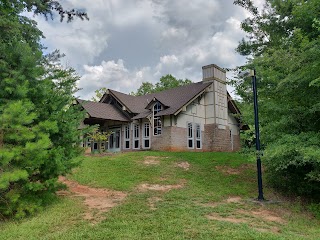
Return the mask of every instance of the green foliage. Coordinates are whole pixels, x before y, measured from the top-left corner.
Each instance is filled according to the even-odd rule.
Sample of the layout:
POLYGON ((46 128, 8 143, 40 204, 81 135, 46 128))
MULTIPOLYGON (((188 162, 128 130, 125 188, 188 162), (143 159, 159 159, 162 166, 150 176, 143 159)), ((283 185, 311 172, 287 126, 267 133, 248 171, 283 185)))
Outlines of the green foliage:
POLYGON ((320 219, 320 204, 313 203, 311 204, 310 204, 308 208, 313 214, 317 219, 320 219))
POLYGON ((272 144, 270 144, 265 153, 267 162, 268 170, 267 175, 269 182, 280 189, 288 191, 293 194, 310 197, 320 200, 320 183, 319 185, 320 177, 320 133, 307 132, 295 135, 284 135, 272 144))
POLYGON ((158 92, 169 89, 177 87, 186 85, 192 83, 192 81, 187 79, 183 80, 181 79, 177 79, 173 76, 171 74, 167 74, 167 75, 161 77, 159 82, 155 84, 155 85, 149 82, 143 82, 141 86, 137 89, 137 92, 132 92, 131 95, 134 95, 139 96, 148 94, 158 92))
MULTIPOLYGON (((268 0, 263 12, 257 12, 243 22, 242 27, 249 35, 249 39, 241 41, 237 50, 242 54, 253 56, 243 68, 256 69, 258 83, 259 111, 261 127, 261 141, 267 145, 265 156, 269 178, 274 185, 284 190, 314 197, 319 197, 320 189, 316 186, 320 181, 317 171, 320 166, 318 149, 320 139, 316 137, 320 130, 319 120, 320 116, 319 91, 320 61, 320 37, 319 33, 320 2, 316 0, 305 1, 301 0, 280 1, 276 0, 268 0)), ((245 119, 252 119, 252 100, 251 79, 237 79, 236 86, 237 92, 242 98, 243 104, 247 106, 243 112, 245 119)), ((254 7, 248 5, 250 1, 234 1, 249 10, 254 7)))
POLYGON ((26 9, 32 9, 39 13, 45 14, 52 11, 51 6, 56 1, 42 1, 2 1, 0 5, 0 110, 0 218, 13 216, 20 218, 28 214, 32 214, 46 202, 59 186, 57 182, 58 176, 68 173, 75 164, 72 159, 80 153, 78 142, 80 134, 77 130, 82 116, 79 107, 72 105, 73 95, 77 89, 76 82, 79 78, 72 69, 63 69, 59 62, 60 53, 57 51, 45 57, 42 54, 42 48, 40 41, 42 34, 33 21, 19 14, 26 9))
POLYGON ((96 96, 92 97, 92 98, 91 100, 95 102, 99 102, 99 101, 103 96, 106 92, 107 90, 107 88, 105 87, 103 87, 97 90, 95 90, 95 92, 96 96))
MULTIPOLYGON (((111 132, 106 132, 100 131, 98 127, 94 127, 91 132, 88 133, 88 137, 93 141, 98 143, 98 152, 101 152, 101 143, 104 142, 108 142, 109 136, 113 133, 111 132)), ((92 146, 93 148, 93 143, 92 146)), ((93 152, 93 149, 92 150, 93 152)))

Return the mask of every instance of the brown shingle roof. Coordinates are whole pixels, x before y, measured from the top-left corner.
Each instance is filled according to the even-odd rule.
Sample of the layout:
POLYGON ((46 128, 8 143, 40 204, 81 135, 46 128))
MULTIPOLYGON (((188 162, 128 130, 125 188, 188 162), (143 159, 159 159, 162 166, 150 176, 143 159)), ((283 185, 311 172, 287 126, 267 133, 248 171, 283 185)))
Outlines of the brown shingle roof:
POLYGON ((117 109, 114 105, 97 102, 85 101, 80 99, 76 99, 87 112, 91 117, 96 118, 110 120, 115 120, 127 122, 130 121, 121 111, 117 109))
POLYGON ((125 105, 131 112, 136 113, 145 113, 146 111, 145 107, 155 98, 163 104, 169 107, 164 110, 158 113, 157 116, 174 114, 175 113, 192 99, 200 93, 206 89, 211 83, 209 82, 205 83, 201 82, 198 82, 175 88, 166 90, 161 92, 154 93, 141 96, 135 96, 129 95, 119 92, 112 90, 108 91, 113 95, 125 105))

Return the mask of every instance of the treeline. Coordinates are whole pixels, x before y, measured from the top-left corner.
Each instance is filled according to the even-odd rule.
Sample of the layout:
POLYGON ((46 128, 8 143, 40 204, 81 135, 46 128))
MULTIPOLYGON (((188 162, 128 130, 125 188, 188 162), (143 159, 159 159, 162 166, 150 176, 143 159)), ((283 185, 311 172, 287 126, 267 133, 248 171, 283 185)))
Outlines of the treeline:
MULTIPOLYGON (((286 192, 318 201, 320 200, 320 76, 320 0, 289 0, 285 1, 273 0, 267 0, 264 8, 260 11, 254 6, 250 0, 240 0, 233 2, 249 10, 252 16, 242 22, 242 28, 249 36, 241 41, 237 49, 239 53, 248 57, 248 63, 239 69, 256 69, 258 82, 261 131, 261 139, 265 147, 263 160, 266 167, 266 174, 268 182, 273 186, 286 192)), ((237 93, 242 99, 242 103, 245 107, 244 114, 247 122, 252 123, 252 92, 250 79, 239 79, 235 83, 237 93)))

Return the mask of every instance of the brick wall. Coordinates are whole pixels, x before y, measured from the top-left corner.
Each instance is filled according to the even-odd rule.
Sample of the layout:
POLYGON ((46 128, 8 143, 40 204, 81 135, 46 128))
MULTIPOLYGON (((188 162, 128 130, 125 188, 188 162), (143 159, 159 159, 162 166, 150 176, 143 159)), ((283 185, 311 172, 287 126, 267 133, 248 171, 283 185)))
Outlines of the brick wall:
POLYGON ((226 129, 219 129, 217 124, 207 124, 204 126, 205 132, 204 130, 203 146, 203 150, 206 151, 222 151, 220 152, 236 151, 240 150, 240 136, 238 135, 233 135, 233 149, 232 151, 232 146, 229 127, 226 127, 226 129))
POLYGON ((187 145, 187 129, 173 126, 171 127, 163 127, 162 134, 158 136, 152 136, 151 145, 151 149, 154 150, 175 151, 184 151, 188 150, 187 145))
MULTIPOLYGON (((206 124, 202 133, 202 149, 189 149, 187 146, 187 129, 179 127, 171 126, 173 127, 163 127, 161 135, 157 136, 153 136, 151 131, 151 150, 168 151, 213 151, 228 152, 232 151, 232 147, 229 128, 223 129, 219 129, 217 124, 206 124)), ((233 151, 239 151, 241 146, 240 143, 240 135, 233 135, 233 151)), ((142 139, 140 139, 140 143, 142 144, 142 139)), ((130 149, 131 152, 134 149, 130 149)))
POLYGON ((162 133, 161 135, 153 136, 152 130, 151 133, 151 149, 154 150, 162 150, 164 151, 171 147, 171 131, 170 127, 163 127, 162 129, 162 133))

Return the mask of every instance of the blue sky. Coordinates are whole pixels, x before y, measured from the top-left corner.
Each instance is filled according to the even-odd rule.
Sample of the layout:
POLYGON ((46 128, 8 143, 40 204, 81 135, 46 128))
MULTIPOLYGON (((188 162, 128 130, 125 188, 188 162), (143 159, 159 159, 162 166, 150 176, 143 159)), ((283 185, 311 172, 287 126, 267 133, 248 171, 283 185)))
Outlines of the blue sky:
MULTIPOLYGON (((195 82, 200 81, 202 76, 201 67, 213 63, 222 67, 231 68, 245 63, 245 59, 235 52, 236 45, 245 35, 240 28, 240 22, 248 16, 248 12, 238 6, 233 5, 233 0, 107 0, 63 0, 61 2, 65 8, 77 8, 85 9, 91 21, 76 20, 71 23, 60 23, 58 18, 47 21, 41 16, 34 17, 46 37, 43 41, 44 45, 48 47, 48 51, 59 49, 66 54, 64 65, 74 67, 81 77, 77 86, 83 89, 78 92, 79 98, 90 99, 94 94, 94 90, 104 87, 128 93, 137 89, 143 81, 157 82, 162 75, 171 74, 178 78, 187 78, 195 82)), ((256 4, 261 7, 263 0, 255 0, 256 4)))

